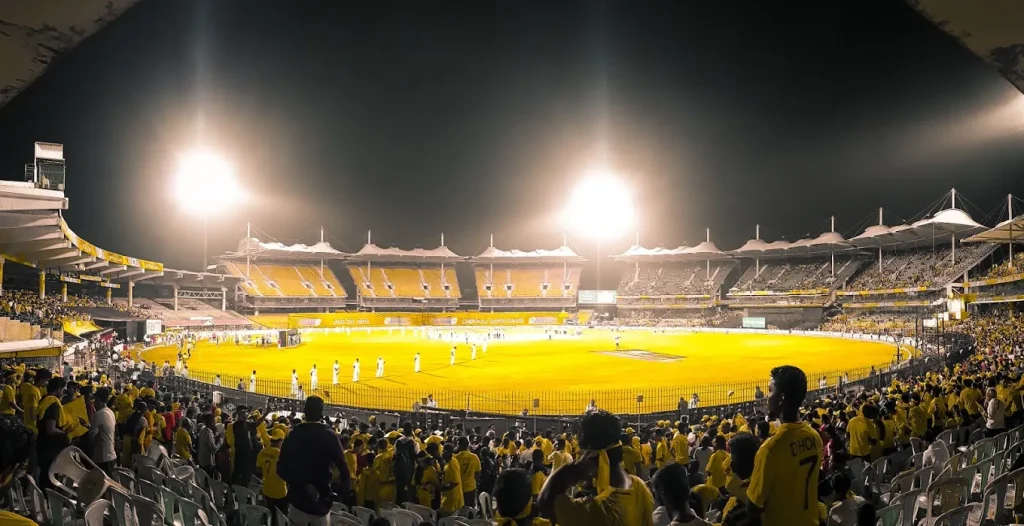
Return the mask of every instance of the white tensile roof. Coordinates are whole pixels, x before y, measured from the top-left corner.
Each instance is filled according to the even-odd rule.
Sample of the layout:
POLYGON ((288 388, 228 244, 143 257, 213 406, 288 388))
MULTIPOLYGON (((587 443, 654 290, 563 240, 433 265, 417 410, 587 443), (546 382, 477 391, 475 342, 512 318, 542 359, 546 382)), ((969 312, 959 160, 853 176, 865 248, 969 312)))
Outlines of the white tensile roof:
POLYGON ((654 247, 650 248, 634 245, 622 253, 611 256, 614 260, 632 262, 639 261, 664 260, 672 261, 693 260, 722 259, 730 258, 729 254, 722 251, 712 242, 705 241, 693 247, 682 246, 675 248, 654 247))
POLYGON ((473 259, 479 262, 521 262, 525 263, 532 262, 554 261, 563 262, 583 262, 586 260, 580 256, 567 246, 564 245, 552 250, 541 249, 530 251, 523 251, 515 249, 509 250, 503 250, 490 246, 473 259))
POLYGON ((437 261, 457 259, 463 258, 444 245, 433 249, 426 249, 418 248, 407 250, 394 247, 383 248, 369 242, 352 256, 351 260, 374 261, 421 261, 426 260, 437 261))
POLYGON ((963 240, 965 242, 979 242, 1000 243, 1004 244, 1024 241, 1024 215, 1020 215, 1010 220, 1006 220, 1000 223, 994 228, 981 232, 963 240))
POLYGON ((869 227, 861 234, 851 239, 850 243, 859 248, 911 248, 938 242, 947 242, 951 238, 961 239, 985 231, 985 227, 976 222, 963 210, 953 208, 942 210, 931 216, 912 223, 889 227, 882 225, 876 225, 869 227))
POLYGON ((231 259, 248 257, 265 258, 300 259, 345 259, 349 254, 339 251, 326 242, 319 242, 312 245, 299 244, 288 245, 278 242, 263 242, 256 238, 249 238, 240 240, 237 252, 230 252, 223 256, 231 259))

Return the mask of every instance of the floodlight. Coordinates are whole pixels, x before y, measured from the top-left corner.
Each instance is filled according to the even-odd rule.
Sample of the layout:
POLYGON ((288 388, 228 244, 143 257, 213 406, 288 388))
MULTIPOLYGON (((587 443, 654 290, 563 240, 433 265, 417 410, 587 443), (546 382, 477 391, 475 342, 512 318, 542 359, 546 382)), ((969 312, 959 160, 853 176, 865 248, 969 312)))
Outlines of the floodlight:
POLYGON ((635 212, 631 191, 624 182, 606 170, 595 170, 573 190, 563 217, 563 222, 568 229, 598 240, 608 240, 622 235, 633 228, 635 220, 635 212))
POLYGON ((200 150, 185 154, 180 158, 175 185, 175 196, 183 208, 191 212, 207 215, 214 211, 242 200, 243 193, 236 180, 234 169, 223 157, 207 151, 200 150))

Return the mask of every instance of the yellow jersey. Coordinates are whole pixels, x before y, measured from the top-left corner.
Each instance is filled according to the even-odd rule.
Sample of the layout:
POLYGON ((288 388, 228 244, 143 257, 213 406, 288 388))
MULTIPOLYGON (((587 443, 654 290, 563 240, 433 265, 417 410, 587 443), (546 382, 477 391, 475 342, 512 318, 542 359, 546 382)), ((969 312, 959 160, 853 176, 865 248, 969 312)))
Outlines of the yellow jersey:
POLYGON ((531 487, 534 498, 538 496, 540 492, 543 487, 547 477, 542 471, 537 471, 532 474, 530 479, 531 483, 531 487))
POLYGON ((623 466, 628 475, 637 475, 637 466, 642 463, 642 457, 639 451, 630 446, 624 445, 622 447, 622 458, 623 466))
POLYGON ((481 466, 478 456, 467 450, 454 454, 454 458, 457 460, 460 467, 460 475, 463 493, 474 491, 477 485, 476 476, 481 470, 481 466))
POLYGON ((15 410, 14 408, 16 404, 14 387, 8 384, 4 384, 0 393, 0 415, 15 415, 15 410))
POLYGON ((564 465, 572 462, 572 457, 566 451, 560 450, 561 451, 556 451, 551 454, 548 459, 552 467, 552 471, 556 470, 564 465))
POLYGON ((256 461, 257 465, 261 470, 263 478, 263 494, 267 497, 273 499, 284 499, 287 495, 287 487, 284 481, 277 475, 277 465, 280 455, 280 448, 276 447, 268 447, 261 450, 257 456, 256 461))
POLYGON ((724 488, 726 483, 726 470, 725 463, 729 455, 725 450, 715 450, 709 458, 706 470, 708 477, 708 483, 715 488, 724 488))
POLYGON ((663 468, 672 458, 669 445, 665 440, 660 440, 657 444, 655 463, 656 467, 659 469, 663 468))
POLYGON ((187 460, 191 459, 191 448, 192 442, 191 437, 184 427, 179 427, 176 431, 173 438, 173 447, 178 456, 187 460))
POLYGON ((26 426, 34 432, 37 430, 38 409, 38 405, 41 399, 41 390, 29 382, 23 382, 20 387, 22 398, 23 419, 26 426))
POLYGON ((755 457, 755 464, 747 492, 750 502, 763 509, 762 526, 817 526, 819 521, 818 498, 819 471, 823 455, 823 444, 819 434, 805 422, 781 424, 776 434, 762 443, 755 457))
POLYGON ((442 487, 451 485, 455 486, 447 490, 442 489, 441 504, 440 511, 449 514, 456 512, 463 507, 464 503, 463 491, 461 481, 461 468, 457 459, 453 456, 451 460, 447 463, 443 471, 442 480, 442 487))
POLYGON ((635 476, 630 476, 630 487, 626 489, 611 488, 592 498, 571 499, 566 493, 555 497, 555 507, 556 523, 560 526, 616 526, 626 524, 633 526, 653 526, 653 518, 654 504, 652 495, 642 480, 635 476))
POLYGON ((680 432, 677 432, 673 438, 671 443, 672 451, 676 463, 687 466, 689 462, 689 444, 687 438, 687 436, 680 432))
POLYGON ((858 457, 870 456, 873 443, 879 441, 877 425, 863 416, 859 415, 849 420, 847 427, 849 435, 849 452, 851 456, 858 457))
POLYGON ((973 387, 963 389, 960 394, 960 398, 963 408, 967 410, 968 414, 975 416, 980 414, 980 410, 977 403, 983 398, 981 391, 973 387))
POLYGON ((439 490, 440 486, 440 481, 437 467, 434 463, 424 467, 422 471, 422 475, 419 483, 417 487, 417 497, 420 505, 433 508, 433 499, 439 490))

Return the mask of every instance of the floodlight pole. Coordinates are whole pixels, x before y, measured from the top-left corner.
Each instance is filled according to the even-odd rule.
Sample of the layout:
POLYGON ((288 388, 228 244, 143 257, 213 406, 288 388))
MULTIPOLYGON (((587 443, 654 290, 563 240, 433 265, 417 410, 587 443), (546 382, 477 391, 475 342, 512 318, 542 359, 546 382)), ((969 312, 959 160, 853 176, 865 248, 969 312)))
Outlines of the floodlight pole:
POLYGON ((597 254, 596 267, 596 284, 595 288, 599 291, 601 290, 600 284, 601 284, 600 266, 601 260, 601 243, 599 237, 596 241, 596 250, 597 254))
POLYGON ((202 263, 202 267, 200 272, 205 272, 207 268, 208 246, 208 212, 204 210, 203 215, 203 242, 202 263))
POLYGON ((1011 270, 1014 270, 1013 249, 1013 218, 1012 201, 1013 197, 1012 194, 1008 194, 1007 202, 1008 204, 1008 218, 1009 234, 1008 238, 1009 254, 1009 265, 1011 270))

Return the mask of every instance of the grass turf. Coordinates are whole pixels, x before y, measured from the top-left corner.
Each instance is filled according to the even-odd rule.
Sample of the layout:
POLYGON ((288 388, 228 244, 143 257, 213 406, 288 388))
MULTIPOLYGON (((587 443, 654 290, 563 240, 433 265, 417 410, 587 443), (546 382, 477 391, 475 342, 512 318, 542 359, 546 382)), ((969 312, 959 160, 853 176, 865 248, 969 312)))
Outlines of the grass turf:
MULTIPOLYGON (((477 344, 477 360, 470 360, 470 346, 459 336, 455 366, 449 364, 452 341, 429 340, 411 328, 401 329, 357 329, 347 332, 306 332, 300 346, 282 349, 244 344, 200 342, 188 362, 191 377, 209 382, 219 372, 224 386, 235 387, 242 378, 247 386, 250 371, 257 370, 257 392, 289 397, 291 372, 294 368, 308 396, 311 365, 318 365, 318 393, 332 403, 381 410, 408 410, 419 399, 433 393, 440 408, 514 414, 526 408, 537 414, 580 414, 592 398, 599 407, 621 413, 637 412, 636 394, 644 394, 643 412, 674 410, 679 397, 698 392, 704 405, 750 400, 757 384, 766 392, 769 369, 785 363, 802 367, 814 388, 824 372, 831 387, 845 370, 853 380, 864 375, 870 367, 889 364, 895 351, 891 343, 789 335, 622 331, 620 345, 625 354, 608 354, 615 349, 615 332, 587 328, 581 336, 555 336, 551 342, 540 328, 508 329, 506 340, 490 340, 486 355, 477 344), (384 378, 374 378, 378 355, 386 359, 384 378), (360 382, 352 383, 352 363, 358 357, 361 363, 360 382), (332 386, 332 365, 336 359, 340 364, 339 385, 332 386), (421 353, 421 373, 413 373, 414 353, 421 353), (540 399, 539 408, 533 410, 533 399, 540 399)), ((148 361, 176 363, 177 346, 151 348, 143 356, 148 361)))

